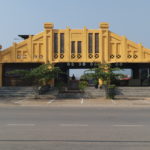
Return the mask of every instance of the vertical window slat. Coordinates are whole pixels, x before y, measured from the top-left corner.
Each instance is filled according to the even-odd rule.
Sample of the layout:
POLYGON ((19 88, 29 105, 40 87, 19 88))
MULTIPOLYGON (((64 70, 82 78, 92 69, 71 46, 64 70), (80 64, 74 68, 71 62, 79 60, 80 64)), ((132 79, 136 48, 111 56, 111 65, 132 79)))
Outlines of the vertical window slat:
POLYGON ((77 50, 78 48, 78 53, 81 53, 82 49, 82 42, 80 41, 78 41, 78 46, 77 50))
POLYGON ((93 35, 94 34, 90 33, 88 35, 88 52, 91 53, 92 53, 93 49, 93 35))
POLYGON ((75 53, 75 41, 72 41, 71 44, 71 53, 75 53))
POLYGON ((60 33, 60 53, 64 53, 64 33, 60 33))
POLYGON ((95 53, 99 53, 99 33, 95 33, 95 53))
POLYGON ((54 53, 58 53, 58 33, 54 33, 54 53))

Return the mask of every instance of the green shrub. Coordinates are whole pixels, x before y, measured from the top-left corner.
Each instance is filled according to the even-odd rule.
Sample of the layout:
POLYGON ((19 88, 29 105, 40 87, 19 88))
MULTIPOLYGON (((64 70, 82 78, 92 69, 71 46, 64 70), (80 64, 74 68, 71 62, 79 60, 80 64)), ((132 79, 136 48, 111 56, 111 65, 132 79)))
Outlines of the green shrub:
POLYGON ((88 82, 86 81, 80 81, 79 84, 79 88, 80 90, 84 90, 88 85, 88 82))
POLYGON ((109 99, 114 99, 114 98, 116 94, 116 90, 115 92, 116 86, 114 85, 109 85, 105 87, 107 88, 105 90, 106 94, 106 98, 109 99))

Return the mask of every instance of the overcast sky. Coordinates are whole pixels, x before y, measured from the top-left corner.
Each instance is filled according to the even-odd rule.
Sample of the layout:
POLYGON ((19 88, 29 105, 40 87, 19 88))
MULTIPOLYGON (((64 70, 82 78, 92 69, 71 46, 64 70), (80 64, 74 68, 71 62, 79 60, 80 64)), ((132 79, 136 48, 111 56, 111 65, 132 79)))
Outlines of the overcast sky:
POLYGON ((100 22, 108 22, 110 25, 110 30, 120 35, 125 35, 129 39, 138 43, 142 43, 145 47, 150 48, 150 0, 0 0, 0 44, 5 48, 11 46, 13 42, 17 42, 18 40, 17 35, 22 34, 35 34, 43 31, 43 22, 53 22, 56 28, 66 28, 66 26, 70 26, 70 28, 77 28, 82 29, 85 25, 87 28, 94 29, 98 28, 100 22))

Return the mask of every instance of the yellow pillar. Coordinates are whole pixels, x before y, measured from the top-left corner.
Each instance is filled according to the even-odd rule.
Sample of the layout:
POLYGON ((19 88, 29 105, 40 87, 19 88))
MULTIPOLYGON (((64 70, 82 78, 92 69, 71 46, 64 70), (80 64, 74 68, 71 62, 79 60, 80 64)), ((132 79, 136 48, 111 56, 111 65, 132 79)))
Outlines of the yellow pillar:
MULTIPOLYGON (((53 32, 54 24, 49 22, 47 23, 45 23, 44 26, 45 31, 44 34, 44 51, 45 49, 44 53, 45 57, 44 55, 45 59, 45 63, 46 63, 50 62, 48 63, 52 64, 52 60, 53 54, 52 56, 53 52, 53 32)), ((50 80, 47 84, 48 84, 52 87, 54 87, 54 79, 50 80)))
POLYGON ((52 23, 45 23, 44 26, 45 31, 44 34, 44 54, 45 55, 44 58, 45 56, 44 60, 46 64, 48 62, 52 63, 52 59, 53 49, 53 32, 54 24, 52 23))
POLYGON ((10 54, 11 58, 10 58, 12 62, 16 62, 16 56, 17 58, 16 53, 16 45, 17 45, 14 41, 11 51, 11 56, 10 54))
POLYGON ((3 69, 2 68, 2 64, 0 64, 0 87, 2 87, 2 79, 3 81, 2 75, 3 69))
MULTIPOLYGON (((100 79, 98 81, 98 86, 101 88, 103 85, 103 81, 104 80, 100 79)), ((99 68, 101 67, 99 66, 98 66, 99 68)), ((99 63, 99 65, 100 65, 100 64, 99 63)))
POLYGON ((140 62, 142 62, 144 59, 144 53, 142 44, 141 43, 139 44, 138 45, 139 54, 140 58, 140 62))
MULTIPOLYGON (((52 87, 54 87, 55 83, 53 78, 52 80, 50 80, 46 83, 52 87)), ((51 69, 53 65, 54 67, 54 65, 53 63, 52 66, 49 66, 48 69, 51 69)))
MULTIPOLYGON (((102 66, 97 66, 100 68, 101 67, 104 72, 108 72, 110 67, 108 64, 102 64, 102 66)), ((98 81, 99 87, 101 87, 106 84, 106 81, 104 81, 100 79, 98 81)))
POLYGON ((101 45, 100 49, 101 57, 100 55, 101 59, 101 62, 104 63, 108 63, 109 59, 110 59, 109 56, 109 24, 104 22, 100 24, 100 36, 101 36, 100 41, 100 45, 101 45))
POLYGON ((102 87, 103 83, 103 82, 100 78, 98 82, 100 89, 102 87))
POLYGON ((54 79, 53 79, 49 81, 48 84, 49 85, 52 87, 54 87, 54 79))
POLYGON ((127 62, 127 38, 124 36, 122 36, 122 53, 123 61, 126 62, 127 62))
POLYGON ((67 26, 66 30, 65 31, 65 56, 64 56, 66 61, 70 61, 71 52, 70 49, 70 27, 67 26))

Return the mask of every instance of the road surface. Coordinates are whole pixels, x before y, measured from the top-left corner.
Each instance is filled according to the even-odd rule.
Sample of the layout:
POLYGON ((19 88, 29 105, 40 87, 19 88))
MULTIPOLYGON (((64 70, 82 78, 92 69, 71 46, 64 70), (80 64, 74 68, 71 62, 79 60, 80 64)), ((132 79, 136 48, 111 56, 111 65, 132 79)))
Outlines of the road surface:
POLYGON ((150 150, 150 108, 146 107, 32 107, 11 106, 7 107, 0 107, 0 150, 150 150))

